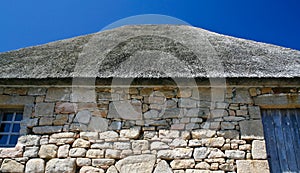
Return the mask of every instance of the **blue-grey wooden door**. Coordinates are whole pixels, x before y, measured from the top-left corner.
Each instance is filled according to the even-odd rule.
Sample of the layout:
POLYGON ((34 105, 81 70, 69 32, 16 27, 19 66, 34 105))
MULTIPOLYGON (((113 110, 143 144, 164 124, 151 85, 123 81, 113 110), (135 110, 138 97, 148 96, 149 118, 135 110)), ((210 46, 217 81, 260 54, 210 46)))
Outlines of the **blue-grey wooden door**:
POLYGON ((300 109, 277 109, 279 110, 272 109, 262 110, 262 117, 264 129, 264 133, 266 142, 266 146, 268 155, 268 159, 270 167, 272 173, 293 172, 300 173, 300 109))

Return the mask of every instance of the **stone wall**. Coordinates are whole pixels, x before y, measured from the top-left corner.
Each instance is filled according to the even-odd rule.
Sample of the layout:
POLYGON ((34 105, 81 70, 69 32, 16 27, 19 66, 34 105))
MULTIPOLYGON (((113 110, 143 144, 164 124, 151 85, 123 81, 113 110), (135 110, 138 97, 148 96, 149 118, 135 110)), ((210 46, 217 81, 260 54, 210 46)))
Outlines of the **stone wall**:
MULTIPOLYGON (((225 89, 205 87, 191 88, 184 88, 160 86, 151 87, 141 86, 139 87, 98 87, 94 88, 84 87, 80 88, 64 87, 24 87, 20 88, 10 87, 0 88, 0 104, 1 108, 10 107, 16 107, 24 109, 24 120, 22 121, 21 136, 15 148, 0 148, 0 155, 1 172, 97 172, 118 173, 133 172, 158 173, 163 172, 186 173, 219 172, 269 172, 259 105, 266 105, 267 98, 271 95, 276 98, 284 95, 288 95, 298 104, 299 88, 235 87, 229 87, 225 89)), ((278 102, 287 101, 282 98, 278 102)), ((294 102, 289 99, 288 103, 294 102)))

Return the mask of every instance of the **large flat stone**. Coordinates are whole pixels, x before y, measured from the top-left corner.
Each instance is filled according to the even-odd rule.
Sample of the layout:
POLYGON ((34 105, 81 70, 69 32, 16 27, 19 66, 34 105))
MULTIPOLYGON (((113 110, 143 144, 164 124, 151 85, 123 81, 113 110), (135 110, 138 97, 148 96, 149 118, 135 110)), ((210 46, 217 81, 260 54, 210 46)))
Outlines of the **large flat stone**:
POLYGON ((69 173, 75 173, 76 171, 76 167, 75 158, 61 159, 56 159, 56 158, 48 161, 46 165, 46 169, 45 173, 56 173, 60 172, 69 173))
POLYGON ((156 159, 155 155, 154 155, 144 154, 146 155, 130 156, 119 161, 115 164, 115 165, 119 172, 124 173, 136 172, 141 173, 152 173, 156 159))
POLYGON ((237 165, 237 173, 268 173, 270 172, 268 162, 267 160, 238 160, 236 161, 237 165))
POLYGON ((0 95, 0 104, 3 105, 22 105, 33 104, 35 99, 33 96, 14 96, 4 95, 0 95))
POLYGON ((24 165, 20 163, 15 161, 16 160, 8 159, 4 159, 4 161, 2 163, 0 170, 3 173, 23 173, 24 171, 24 165))
POLYGON ((239 122, 241 137, 241 139, 250 139, 248 140, 255 139, 264 139, 263 128, 263 126, 261 120, 249 120, 245 121, 241 121, 239 122))
POLYGON ((54 112, 54 103, 36 103, 35 110, 35 115, 38 116, 52 116, 54 112))
POLYGON ((70 101, 70 91, 71 93, 70 89, 66 88, 48 88, 48 90, 46 96, 45 101, 70 101))
POLYGON ((109 109, 108 113, 107 118, 111 118, 129 120, 141 120, 143 119, 142 114, 142 105, 140 104, 132 104, 128 101, 114 101, 109 104, 109 109))
POLYGON ((267 158, 267 154, 266 150, 265 141, 263 140, 254 140, 252 143, 252 155, 253 159, 265 159, 267 158))

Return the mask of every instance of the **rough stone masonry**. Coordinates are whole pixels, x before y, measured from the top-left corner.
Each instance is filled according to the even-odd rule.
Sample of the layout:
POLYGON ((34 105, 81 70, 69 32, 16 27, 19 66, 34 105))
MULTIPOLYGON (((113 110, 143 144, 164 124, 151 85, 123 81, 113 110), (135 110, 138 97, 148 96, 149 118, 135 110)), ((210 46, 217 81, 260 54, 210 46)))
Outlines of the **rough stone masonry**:
MULTIPOLYGON (((273 92, 279 88, 256 87, 240 88, 227 87, 224 93, 224 100, 212 103, 210 95, 212 89, 208 87, 188 88, 179 88, 175 86, 163 86, 149 87, 145 86, 125 88, 119 87, 96 87, 94 93, 97 98, 95 102, 72 102, 72 88, 64 87, 9 87, 0 89, 0 103, 8 105, 21 104, 25 105, 23 125, 21 130, 24 135, 20 137, 15 148, 0 148, 1 166, 1 172, 78 172, 82 173, 89 172, 117 173, 134 172, 156 173, 165 172, 183 173, 222 172, 265 172, 269 170, 268 166, 262 125, 260 117, 260 108, 254 104, 254 100, 259 100, 273 92), (122 117, 113 104, 125 101, 129 102, 139 116, 131 118, 122 117), (199 94, 198 100, 194 96, 195 92, 199 94)), ((299 87, 295 90, 289 89, 290 94, 298 94, 299 87)), ((82 92, 83 95, 88 92, 82 92)))

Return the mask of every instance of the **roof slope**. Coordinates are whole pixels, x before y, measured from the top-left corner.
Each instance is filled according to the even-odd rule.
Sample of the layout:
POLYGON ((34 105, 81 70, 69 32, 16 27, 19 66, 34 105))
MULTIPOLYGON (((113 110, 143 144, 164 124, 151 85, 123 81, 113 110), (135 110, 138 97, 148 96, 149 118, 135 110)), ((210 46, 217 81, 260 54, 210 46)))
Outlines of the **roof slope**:
POLYGON ((300 77, 300 51, 294 50, 273 45, 226 36, 189 26, 171 25, 134 25, 132 26, 126 26, 114 29, 46 44, 3 53, 0 54, 0 78, 21 78, 30 79, 53 78, 88 77, 110 78, 109 77, 134 78, 185 77, 183 78, 202 77, 206 78, 219 77, 272 77, 276 78, 283 77, 300 77))

